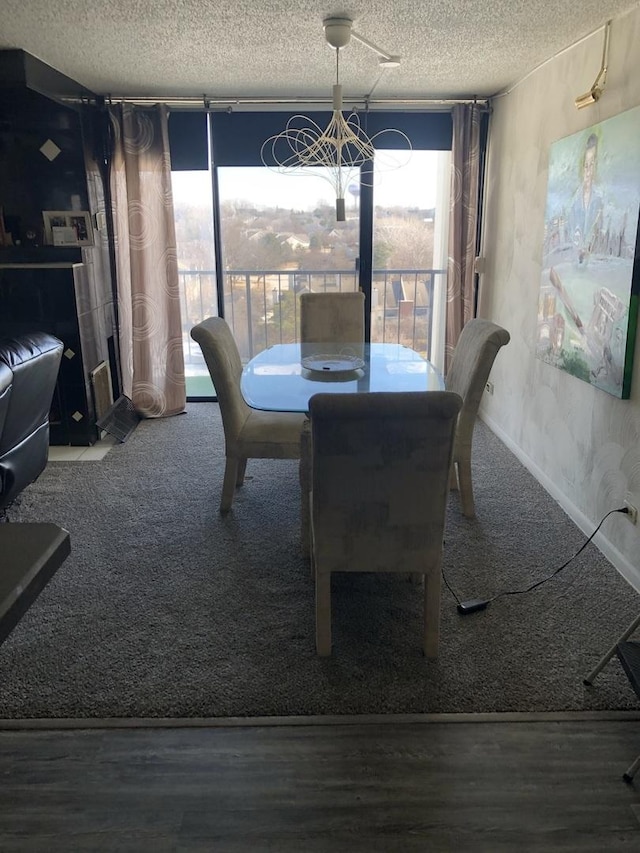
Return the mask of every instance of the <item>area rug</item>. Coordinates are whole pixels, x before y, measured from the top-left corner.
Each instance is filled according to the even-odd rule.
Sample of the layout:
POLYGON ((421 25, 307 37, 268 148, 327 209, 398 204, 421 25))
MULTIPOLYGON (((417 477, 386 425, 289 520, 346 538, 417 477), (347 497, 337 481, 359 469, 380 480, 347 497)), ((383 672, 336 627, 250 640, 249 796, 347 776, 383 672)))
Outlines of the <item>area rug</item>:
MULTIPOLYGON (((219 409, 216 403, 191 403, 183 416, 141 422, 128 440, 97 462, 51 463, 10 514, 12 521, 53 521, 70 530, 73 552, 0 650, 0 718, 190 717, 637 709, 637 701, 616 659, 610 662, 590 689, 581 680, 640 609, 640 598, 592 544, 555 577, 529 593, 500 596, 484 611, 461 617, 451 592, 443 585, 441 647, 438 661, 427 661, 421 653, 422 590, 399 575, 336 575, 333 586, 333 656, 319 660, 314 649, 314 592, 308 563, 299 544, 299 484, 295 461, 249 460, 246 483, 237 493, 231 514, 221 518, 218 511, 224 465, 224 444, 219 409)), ((484 423, 476 427, 473 468, 478 518, 463 519, 455 492, 448 508, 444 566, 446 582, 460 599, 489 598, 501 592, 517 592, 553 572, 581 547, 586 537, 484 423)), ((605 525, 629 523, 621 516, 612 516, 605 525)))

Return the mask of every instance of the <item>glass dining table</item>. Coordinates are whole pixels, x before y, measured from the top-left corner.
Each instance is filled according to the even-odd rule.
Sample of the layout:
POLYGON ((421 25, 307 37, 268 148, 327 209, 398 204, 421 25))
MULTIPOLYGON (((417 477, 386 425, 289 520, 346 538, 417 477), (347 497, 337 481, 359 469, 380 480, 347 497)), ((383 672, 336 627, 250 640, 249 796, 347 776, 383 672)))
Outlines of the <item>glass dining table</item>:
POLYGON ((444 390, 444 381, 440 372, 417 352, 405 346, 393 343, 349 344, 307 344, 294 343, 274 345, 256 355, 244 367, 241 378, 241 392, 248 405, 253 408, 268 411, 308 413, 309 399, 316 393, 347 393, 433 391, 444 390))

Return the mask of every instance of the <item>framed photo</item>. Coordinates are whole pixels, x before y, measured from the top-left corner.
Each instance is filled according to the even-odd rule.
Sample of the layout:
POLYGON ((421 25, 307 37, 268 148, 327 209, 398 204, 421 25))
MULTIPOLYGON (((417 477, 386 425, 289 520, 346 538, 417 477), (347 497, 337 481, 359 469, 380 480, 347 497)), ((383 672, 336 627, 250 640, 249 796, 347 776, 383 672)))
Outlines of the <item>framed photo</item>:
POLYGON ((640 293, 640 233, 638 228, 640 207, 640 107, 636 107, 553 143, 550 152, 542 270, 538 307, 537 356, 544 361, 618 398, 629 399, 640 293))
POLYGON ((61 246, 86 246, 93 245, 93 230, 91 214, 87 211, 43 211, 45 241, 46 245, 61 246))

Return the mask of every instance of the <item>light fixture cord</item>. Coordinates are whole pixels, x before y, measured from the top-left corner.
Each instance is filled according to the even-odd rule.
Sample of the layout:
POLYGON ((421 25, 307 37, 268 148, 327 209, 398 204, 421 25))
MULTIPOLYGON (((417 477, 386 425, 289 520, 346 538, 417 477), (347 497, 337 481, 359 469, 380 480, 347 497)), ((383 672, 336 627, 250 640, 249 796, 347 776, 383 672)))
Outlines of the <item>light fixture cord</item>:
POLYGON ((609 44, 610 32, 611 21, 608 21, 605 26, 605 30, 604 39, 602 59, 601 65, 605 70, 608 63, 608 48, 609 44))
POLYGON ((604 89, 608 67, 609 38, 611 21, 608 21, 605 26, 601 66, 598 74, 592 86, 591 92, 599 86, 600 90, 604 89))
POLYGON ((601 69, 596 81, 595 86, 602 78, 601 88, 604 88, 608 66, 608 53, 611 21, 608 21, 605 26, 603 49, 601 65, 601 69))
MULTIPOLYGON (((341 187, 342 182, 340 176, 340 171, 342 164, 342 128, 340 122, 336 126, 336 158, 338 186, 341 187)), ((339 86, 339 60, 340 48, 336 48, 336 86, 339 86)), ((343 197, 343 191, 339 188, 338 197, 343 197)))

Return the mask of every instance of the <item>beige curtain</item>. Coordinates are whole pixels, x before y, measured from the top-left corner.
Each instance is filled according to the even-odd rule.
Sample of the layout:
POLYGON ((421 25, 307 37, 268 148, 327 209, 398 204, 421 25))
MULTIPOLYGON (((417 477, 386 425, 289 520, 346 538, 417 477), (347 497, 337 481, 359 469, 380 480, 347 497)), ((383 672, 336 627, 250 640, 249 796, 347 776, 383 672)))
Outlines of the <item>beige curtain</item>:
POLYGON ((149 418, 173 415, 184 411, 186 400, 176 245, 168 138, 167 109, 163 106, 143 110, 123 103, 110 109, 113 138, 111 182, 117 273, 121 368, 124 394, 131 399, 138 414, 149 418))
POLYGON ((451 194, 447 280, 446 330, 445 341, 445 374, 448 369, 460 332, 467 321, 472 318, 474 310, 474 263, 476 252, 476 234, 478 211, 480 107, 475 104, 456 104, 453 109, 453 122, 451 194))

